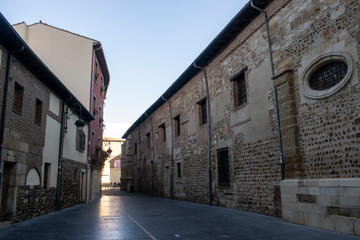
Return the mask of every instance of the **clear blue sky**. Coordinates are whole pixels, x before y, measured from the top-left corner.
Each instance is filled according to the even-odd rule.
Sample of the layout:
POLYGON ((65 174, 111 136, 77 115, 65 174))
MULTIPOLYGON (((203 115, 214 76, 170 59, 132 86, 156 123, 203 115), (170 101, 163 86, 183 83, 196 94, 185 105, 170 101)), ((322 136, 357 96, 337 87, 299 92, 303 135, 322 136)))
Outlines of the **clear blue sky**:
POLYGON ((131 125, 181 74, 207 46, 248 1, 244 0, 128 0, 105 0, 101 1, 85 0, 1 0, 0 11, 11 24, 25 21, 28 25, 40 21, 79 34, 98 40, 102 43, 111 77, 105 105, 105 122, 106 126, 104 136, 120 138, 131 125))

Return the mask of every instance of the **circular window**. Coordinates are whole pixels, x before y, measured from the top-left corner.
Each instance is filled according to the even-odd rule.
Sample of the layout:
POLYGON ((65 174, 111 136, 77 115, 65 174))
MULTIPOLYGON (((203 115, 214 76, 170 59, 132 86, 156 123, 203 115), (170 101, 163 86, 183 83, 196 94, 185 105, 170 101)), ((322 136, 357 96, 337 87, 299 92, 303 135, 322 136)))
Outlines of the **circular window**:
POLYGON ((346 54, 336 53, 332 53, 321 56, 313 61, 309 66, 305 69, 302 84, 305 96, 316 99, 323 98, 335 93, 342 88, 351 77, 352 67, 352 63, 351 58, 346 54))

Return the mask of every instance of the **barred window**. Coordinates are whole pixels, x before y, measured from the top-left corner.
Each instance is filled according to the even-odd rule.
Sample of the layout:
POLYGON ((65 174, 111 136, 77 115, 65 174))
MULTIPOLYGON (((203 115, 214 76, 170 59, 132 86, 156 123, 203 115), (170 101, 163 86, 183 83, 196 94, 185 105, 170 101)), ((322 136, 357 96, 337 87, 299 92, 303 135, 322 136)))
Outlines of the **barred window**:
POLYGON ((163 142, 167 141, 166 140, 166 132, 165 123, 164 123, 160 125, 159 128, 160 134, 163 142))
POLYGON ((80 152, 84 152, 85 151, 86 141, 86 136, 84 131, 77 130, 76 137, 76 150, 80 152))
POLYGON ((219 149, 217 150, 218 170, 218 185, 221 186, 230 186, 230 171, 229 152, 229 148, 222 148, 224 149, 219 149))
POLYGON ((337 61, 333 62, 327 63, 326 64, 320 67, 311 74, 309 80, 309 85, 311 89, 319 91, 329 89, 339 83, 345 76, 347 72, 347 66, 345 62, 341 61, 337 61))
POLYGON ((234 76, 231 80, 233 83, 233 88, 234 102, 234 106, 237 107, 238 107, 246 103, 247 103, 247 94, 246 77, 247 67, 243 68, 238 74, 234 76))
POLYGON ((21 114, 22 110, 23 102, 24 89, 21 85, 16 82, 15 83, 14 90, 13 107, 13 111, 14 111, 21 114))
POLYGON ((41 125, 42 115, 42 101, 41 101, 38 99, 36 99, 35 112, 35 124, 40 125, 41 125))
POLYGON ((351 82, 354 63, 351 56, 344 52, 331 52, 319 56, 309 63, 306 67, 302 72, 300 90, 304 96, 313 99, 320 99, 328 97, 336 93, 341 89, 349 82, 351 82))
POLYGON ((178 115, 174 118, 175 132, 175 136, 179 136, 180 134, 180 115, 178 115))
POLYGON ((199 106, 199 110, 200 124, 203 125, 201 124, 206 124, 207 122, 207 108, 206 103, 207 99, 205 98, 201 100, 197 103, 199 106))
POLYGON ((150 137, 150 133, 149 131, 146 135, 146 143, 148 148, 150 148, 150 142, 151 144, 150 137))

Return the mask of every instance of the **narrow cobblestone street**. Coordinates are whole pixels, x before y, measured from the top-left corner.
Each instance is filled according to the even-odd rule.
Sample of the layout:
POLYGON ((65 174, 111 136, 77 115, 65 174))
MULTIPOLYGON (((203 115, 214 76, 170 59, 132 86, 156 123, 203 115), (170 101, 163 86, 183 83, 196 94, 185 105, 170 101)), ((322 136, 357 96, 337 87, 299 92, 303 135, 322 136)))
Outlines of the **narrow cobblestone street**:
POLYGON ((57 212, 48 214, 6 227, 0 230, 0 239, 28 239, 84 239, 88 240, 95 239, 150 239, 154 240, 181 239, 281 239, 324 239, 328 240, 351 239, 359 239, 358 237, 340 234, 284 222, 280 219, 250 213, 231 209, 173 200, 132 193, 121 192, 117 190, 105 190, 101 199, 93 201, 87 204, 80 205, 57 212))

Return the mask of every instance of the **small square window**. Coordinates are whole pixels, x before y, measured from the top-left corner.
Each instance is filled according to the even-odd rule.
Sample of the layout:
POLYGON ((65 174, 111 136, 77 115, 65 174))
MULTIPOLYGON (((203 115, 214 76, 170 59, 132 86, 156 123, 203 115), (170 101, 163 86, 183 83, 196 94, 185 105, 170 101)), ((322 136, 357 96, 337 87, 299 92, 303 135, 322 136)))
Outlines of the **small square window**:
POLYGON ((180 115, 179 115, 174 118, 175 132, 175 136, 180 136, 180 115))
POLYGON ((22 112, 23 100, 24 88, 16 82, 15 83, 14 91, 13 106, 13 111, 18 112, 16 113, 20 113, 22 112))
POLYGON ((207 122, 207 107, 206 103, 207 99, 205 98, 201 100, 197 103, 199 106, 199 110, 200 124, 203 125, 201 124, 206 124, 207 122))
POLYGON ((41 125, 42 115, 42 101, 41 101, 38 99, 36 99, 35 112, 35 124, 40 125, 41 125))

